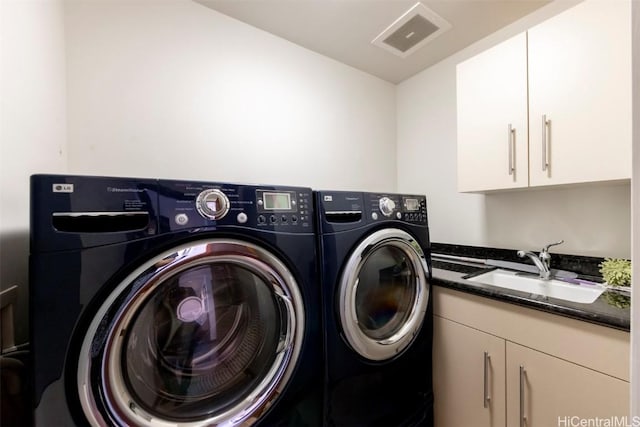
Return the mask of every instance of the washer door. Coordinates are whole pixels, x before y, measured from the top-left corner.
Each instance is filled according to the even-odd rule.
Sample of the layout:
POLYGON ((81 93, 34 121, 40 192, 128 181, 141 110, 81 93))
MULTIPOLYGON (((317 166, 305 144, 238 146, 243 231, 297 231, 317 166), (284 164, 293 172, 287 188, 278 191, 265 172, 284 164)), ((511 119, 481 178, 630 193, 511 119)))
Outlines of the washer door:
POLYGON ((287 383, 298 357, 304 330, 304 308, 298 285, 285 265, 263 248, 238 240, 212 239, 188 243, 154 257, 127 277, 104 302, 91 323, 82 345, 78 368, 77 385, 84 413, 92 425, 185 426, 251 424, 272 404, 287 383))
POLYGON ((421 328, 426 313, 429 295, 429 287, 427 281, 428 268, 423 250, 412 236, 403 230, 388 228, 373 233, 360 243, 354 251, 346 264, 338 290, 338 305, 341 327, 350 346, 360 355, 370 360, 377 361, 387 360, 399 354, 409 346, 421 328))

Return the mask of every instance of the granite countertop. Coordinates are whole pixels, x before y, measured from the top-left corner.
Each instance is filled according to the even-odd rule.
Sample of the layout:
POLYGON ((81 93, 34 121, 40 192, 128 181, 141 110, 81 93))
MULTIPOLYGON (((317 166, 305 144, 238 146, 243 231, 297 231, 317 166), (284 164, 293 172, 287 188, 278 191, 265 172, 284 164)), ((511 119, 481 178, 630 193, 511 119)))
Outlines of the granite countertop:
MULTIPOLYGON (((512 252, 499 249, 440 244, 434 243, 432 247, 433 256, 432 267, 432 284, 472 294, 519 305, 551 313, 630 332, 630 298, 629 294, 613 291, 605 291, 591 304, 578 303, 474 282, 464 279, 468 275, 486 271, 495 268, 488 265, 439 259, 437 254, 442 254, 466 257, 498 259, 514 262, 524 263, 524 261, 513 257, 512 252)), ((552 269, 560 266, 571 265, 580 278, 602 282, 601 278, 592 274, 598 270, 593 265, 602 259, 565 255, 557 255, 552 260, 552 269)))

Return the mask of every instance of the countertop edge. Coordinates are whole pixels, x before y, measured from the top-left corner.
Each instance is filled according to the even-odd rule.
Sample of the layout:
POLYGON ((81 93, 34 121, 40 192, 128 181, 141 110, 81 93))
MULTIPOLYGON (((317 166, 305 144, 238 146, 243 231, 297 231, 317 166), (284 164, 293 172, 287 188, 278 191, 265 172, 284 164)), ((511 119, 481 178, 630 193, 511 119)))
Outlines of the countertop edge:
POLYGON ((518 292, 500 292, 486 287, 478 286, 474 286, 462 278, 465 274, 434 268, 431 283, 434 285, 488 298, 529 308, 561 316, 572 318, 615 329, 630 332, 630 320, 616 316, 584 310, 562 305, 551 303, 547 301, 537 300, 528 295, 518 292))

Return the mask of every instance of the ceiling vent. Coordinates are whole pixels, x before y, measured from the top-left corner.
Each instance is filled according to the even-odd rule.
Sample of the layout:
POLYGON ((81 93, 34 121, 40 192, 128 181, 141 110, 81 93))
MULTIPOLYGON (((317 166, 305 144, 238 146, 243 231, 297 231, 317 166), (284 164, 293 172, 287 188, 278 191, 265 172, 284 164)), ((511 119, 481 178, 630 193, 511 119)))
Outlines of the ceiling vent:
POLYGON ((410 9, 394 22, 374 39, 371 43, 404 58, 408 56, 452 27, 451 24, 423 4, 418 2, 410 9))

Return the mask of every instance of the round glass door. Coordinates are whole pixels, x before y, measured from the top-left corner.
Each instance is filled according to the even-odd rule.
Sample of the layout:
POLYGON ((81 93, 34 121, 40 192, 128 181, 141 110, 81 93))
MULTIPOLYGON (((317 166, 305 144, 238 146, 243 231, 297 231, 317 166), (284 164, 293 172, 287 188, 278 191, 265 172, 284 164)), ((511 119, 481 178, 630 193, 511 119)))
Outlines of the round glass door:
POLYGON ((181 425, 185 426, 250 424, 271 405, 286 383, 297 361, 303 333, 304 308, 297 284, 286 266, 264 249, 242 241, 215 239, 188 244, 159 255, 143 265, 120 284, 102 305, 90 326, 82 346, 78 371, 78 389, 83 410, 92 425, 112 424, 146 426, 181 425))
POLYGON ((429 293, 427 278, 428 269, 423 250, 411 235, 400 229, 384 229, 370 235, 356 247, 347 263, 339 286, 338 297, 338 306, 341 325, 349 345, 362 356, 368 359, 377 361, 389 359, 399 354, 409 346, 421 328, 427 308, 429 293))

